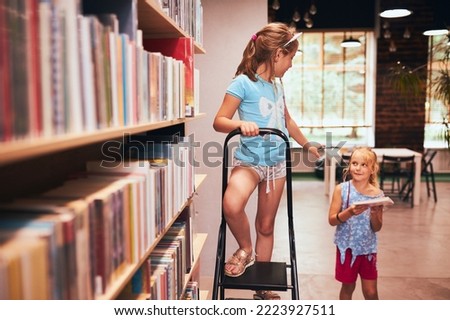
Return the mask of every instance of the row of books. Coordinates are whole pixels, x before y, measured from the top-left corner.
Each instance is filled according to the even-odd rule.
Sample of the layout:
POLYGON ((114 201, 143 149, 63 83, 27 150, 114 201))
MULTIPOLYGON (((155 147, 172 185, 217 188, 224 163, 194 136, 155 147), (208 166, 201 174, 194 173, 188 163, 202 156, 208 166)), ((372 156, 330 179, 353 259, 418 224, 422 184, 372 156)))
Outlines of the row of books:
POLYGON ((203 10, 201 0, 159 0, 159 3, 163 12, 169 16, 177 25, 191 36, 197 43, 202 44, 203 42, 203 26, 203 10))
POLYGON ((197 281, 189 281, 186 287, 186 289, 182 298, 182 300, 200 300, 200 291, 199 282, 197 281))
POLYGON ((153 43, 158 43, 160 39, 143 39, 142 31, 137 30, 135 40, 129 34, 119 32, 121 23, 114 13, 104 13, 93 15, 81 15, 79 0, 54 1, 34 0, 0 2, 0 42, 2 49, 0 53, 0 142, 90 132, 110 127, 119 127, 170 120, 187 116, 193 116, 194 105, 199 106, 194 101, 194 76, 198 75, 193 66, 193 38, 161 39, 174 43, 171 50, 164 53, 149 50, 153 43))
POLYGON ((138 263, 159 236, 163 233, 194 191, 193 176, 188 178, 188 166, 178 169, 172 158, 162 162, 158 158, 158 166, 152 166, 152 160, 137 160, 117 163, 113 166, 105 167, 104 163, 98 161, 88 162, 86 171, 67 181, 63 185, 31 198, 22 198, 1 206, 0 215, 0 299, 92 299, 103 295, 128 266, 138 263), (178 197, 171 195, 183 195, 178 197))
POLYGON ((179 220, 174 223, 152 252, 150 256, 135 274, 130 282, 121 294, 120 299, 133 299, 141 297, 150 300, 161 300, 198 299, 198 283, 190 281, 185 283, 186 279, 185 275, 190 272, 190 265, 193 261, 192 250, 192 235, 190 234, 188 224, 183 220, 179 220))

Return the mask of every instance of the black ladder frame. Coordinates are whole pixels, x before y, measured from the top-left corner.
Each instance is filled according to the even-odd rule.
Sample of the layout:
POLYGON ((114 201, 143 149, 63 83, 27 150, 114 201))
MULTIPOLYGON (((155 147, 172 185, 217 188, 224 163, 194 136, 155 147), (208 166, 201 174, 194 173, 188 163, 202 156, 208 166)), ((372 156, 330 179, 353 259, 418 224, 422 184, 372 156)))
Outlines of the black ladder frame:
MULTIPOLYGON (((230 277, 224 275, 226 235, 227 226, 222 207, 222 217, 219 229, 216 262, 212 298, 214 300, 225 298, 225 289, 264 290, 284 291, 291 290, 292 296, 292 300, 299 300, 299 294, 294 227, 293 216, 292 193, 292 172, 290 142, 286 135, 281 131, 277 129, 265 128, 259 128, 259 135, 272 134, 277 135, 283 139, 286 145, 286 183, 288 224, 290 259, 290 265, 283 262, 255 262, 254 265, 248 268, 242 276, 234 278, 230 277), (289 284, 287 280, 287 269, 290 268, 290 282, 289 284)), ((228 143, 231 138, 242 133, 238 128, 227 135, 224 145, 222 168, 222 200, 228 183, 228 162, 229 152, 228 143)))

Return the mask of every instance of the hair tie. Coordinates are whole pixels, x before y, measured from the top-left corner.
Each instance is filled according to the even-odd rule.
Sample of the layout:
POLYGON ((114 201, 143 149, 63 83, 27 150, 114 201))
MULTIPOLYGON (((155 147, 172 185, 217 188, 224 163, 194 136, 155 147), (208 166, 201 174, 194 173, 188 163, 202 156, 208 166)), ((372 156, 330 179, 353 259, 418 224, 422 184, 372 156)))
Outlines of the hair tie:
POLYGON ((252 41, 256 41, 256 40, 258 36, 255 34, 253 34, 251 38, 252 41))

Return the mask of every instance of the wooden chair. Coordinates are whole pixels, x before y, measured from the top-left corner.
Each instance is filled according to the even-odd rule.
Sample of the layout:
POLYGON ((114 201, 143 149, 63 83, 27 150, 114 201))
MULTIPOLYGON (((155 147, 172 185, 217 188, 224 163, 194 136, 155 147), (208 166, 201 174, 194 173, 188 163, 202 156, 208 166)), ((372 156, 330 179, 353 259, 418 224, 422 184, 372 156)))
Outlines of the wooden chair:
POLYGON ((412 208, 414 205, 414 185, 415 165, 414 156, 389 156, 383 155, 382 161, 380 167, 380 187, 386 195, 393 196, 397 196, 403 200, 410 200, 411 206, 412 208), (387 192, 387 187, 390 183, 391 190, 387 192))
POLYGON ((435 203, 436 201, 437 203, 437 198, 434 172, 432 160, 433 160, 437 153, 437 151, 435 150, 430 150, 428 149, 424 154, 422 158, 422 165, 421 176, 425 177, 427 189, 427 194, 429 198, 432 191, 433 193, 435 203))

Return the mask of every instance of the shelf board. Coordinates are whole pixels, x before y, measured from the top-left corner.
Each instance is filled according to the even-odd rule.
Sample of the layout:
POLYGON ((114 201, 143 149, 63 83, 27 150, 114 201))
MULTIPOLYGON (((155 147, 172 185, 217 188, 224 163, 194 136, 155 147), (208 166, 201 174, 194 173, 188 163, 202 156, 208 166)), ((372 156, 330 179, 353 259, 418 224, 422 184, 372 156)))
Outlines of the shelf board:
MULTIPOLYGON (((158 3, 154 0, 138 0, 138 28, 142 30, 144 38, 169 38, 192 37, 183 30, 169 17, 163 12, 158 3)), ((205 52, 201 45, 195 42, 194 46, 196 54, 204 54, 205 52)))
POLYGON ((200 300, 207 300, 209 295, 209 291, 207 290, 200 290, 200 300))
POLYGON ((192 271, 196 268, 199 263, 199 258, 202 250, 207 238, 207 234, 205 233, 198 233, 194 235, 193 251, 194 253, 194 259, 193 263, 191 267, 191 272, 185 275, 185 279, 182 292, 184 293, 186 289, 187 285, 190 280, 192 276, 192 271))
POLYGON ((202 183, 203 183, 206 178, 207 175, 205 174, 196 174, 195 177, 195 190, 199 190, 198 189, 202 183))
POLYGON ((34 157, 45 155, 53 152, 57 152, 88 145, 94 143, 120 138, 125 134, 134 134, 142 132, 154 130, 179 124, 188 122, 202 116, 202 113, 199 116, 182 118, 173 120, 129 126, 124 126, 104 129, 90 133, 70 134, 46 138, 40 138, 17 141, 5 142, 0 142, 0 166, 17 161, 28 159, 34 157))

